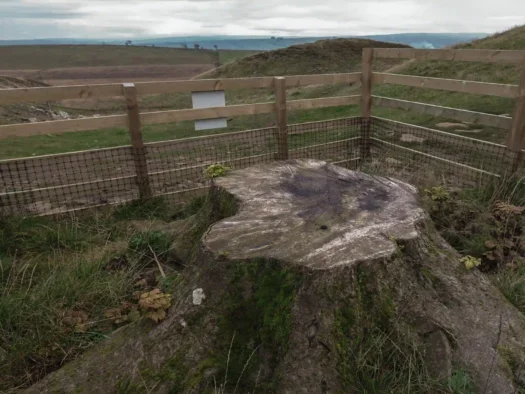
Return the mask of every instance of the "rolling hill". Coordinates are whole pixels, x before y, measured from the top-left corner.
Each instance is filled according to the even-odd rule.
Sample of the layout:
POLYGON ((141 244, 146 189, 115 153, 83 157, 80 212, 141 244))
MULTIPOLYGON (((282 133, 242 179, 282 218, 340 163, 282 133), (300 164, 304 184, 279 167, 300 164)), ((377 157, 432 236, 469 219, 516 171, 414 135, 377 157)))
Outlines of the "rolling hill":
MULTIPOLYGON (((203 77, 243 77, 300 74, 351 72, 361 71, 361 56, 363 47, 406 47, 406 45, 355 39, 321 40, 315 43, 295 46, 285 49, 257 54, 235 61, 203 77)), ((458 78, 497 82, 517 83, 519 76, 519 67, 473 63, 443 62, 405 62, 397 60, 375 61, 375 70, 434 77, 458 78)), ((112 133, 105 130, 91 132, 69 133, 51 139, 46 137, 5 140, 6 147, 0 146, 0 151, 5 150, 9 157, 25 155, 28 150, 35 152, 34 147, 38 146, 37 154, 62 152, 74 149, 91 149, 126 144, 128 140, 126 132, 112 133)), ((373 94, 497 114, 511 114, 515 105, 512 99, 480 96, 388 85, 374 87, 373 94)), ((479 48, 524 49, 525 25, 484 39, 456 46, 460 48, 479 48)), ((148 126, 144 130, 145 140, 152 141, 201 135, 194 130, 192 121, 173 124, 148 126)), ((359 107, 353 106, 289 112, 289 123, 298 123, 359 114, 359 107)), ((337 85, 307 87, 299 89, 289 89, 288 94, 290 99, 325 97, 360 93, 356 87, 337 85)), ((191 98, 185 94, 165 94, 142 98, 140 105, 143 110, 156 110, 191 107, 191 98)), ((440 119, 397 110, 374 107, 374 115, 427 126, 435 128, 440 119)), ((272 91, 262 89, 258 90, 227 92, 227 105, 270 101, 274 100, 272 91)), ((214 132, 243 130, 271 125, 276 120, 270 114, 234 118, 229 124, 229 128, 214 132)), ((504 141, 506 131, 475 126, 482 132, 471 136, 497 142, 504 141)), ((122 112, 122 107, 118 110, 114 102, 99 103, 96 109, 82 108, 82 115, 117 113, 122 112)), ((75 114, 75 109, 65 106, 65 111, 75 114)), ((149 48, 154 51, 159 49, 149 48)))
MULTIPOLYGON (((395 48, 407 48, 407 45, 383 42, 364 39, 334 39, 330 40, 321 40, 314 43, 298 45, 283 49, 268 52, 264 52, 243 58, 227 65, 215 72, 210 73, 206 77, 243 77, 289 75, 349 72, 360 71, 361 64, 362 49, 368 47, 395 48)), ((400 62, 386 59, 375 63, 376 70, 385 70, 400 62)))
MULTIPOLYGON (((417 61, 408 63, 395 71, 400 74, 430 77, 480 81, 496 83, 515 84, 519 83, 522 66, 501 64, 440 61, 417 61)), ((511 116, 514 110, 515 101, 511 99, 440 91, 402 86, 383 85, 374 87, 374 94, 377 95, 427 103, 499 115, 505 114, 511 116)), ((525 26, 519 26, 504 32, 465 44, 455 45, 455 49, 490 49, 513 50, 525 50, 525 26)), ((435 127, 435 120, 431 117, 412 115, 393 110, 377 109, 376 113, 391 118, 403 118, 419 124, 435 127)), ((506 131, 476 125, 475 129, 480 130, 474 137, 501 143, 505 140, 506 131)))
MULTIPOLYGON (((240 76, 315 73, 358 72, 361 68, 361 53, 363 47, 371 46, 398 47, 403 45, 356 39, 338 39, 319 42, 256 55, 236 61, 213 73, 219 76, 240 76)), ((0 158, 17 157, 115 146, 129 144, 129 136, 125 130, 98 130, 78 133, 67 133, 57 136, 39 136, 23 138, 13 138, 0 141, 0 158)), ((61 103, 57 109, 64 111, 73 117, 125 113, 124 101, 110 98, 106 100, 72 100, 61 103)), ((193 122, 180 122, 162 125, 147 125, 143 131, 145 141, 155 141, 209 134, 214 132, 195 132, 193 122)), ((140 97, 139 105, 142 111, 149 111, 188 108, 192 107, 190 94, 176 93, 140 97)), ((311 110, 292 111, 289 115, 289 123, 298 123, 340 117, 358 113, 358 108, 346 106, 311 110)), ((327 85, 288 90, 290 99, 298 99, 350 94, 351 87, 347 85, 327 85)), ((276 118, 272 113, 252 116, 236 117, 229 123, 229 128, 213 131, 217 132, 235 131, 268 126, 274 124, 276 118)), ((227 91, 227 105, 246 103, 265 102, 274 100, 273 91, 267 89, 227 91)), ((399 64, 398 60, 383 63, 382 69, 399 64)), ((7 119, 4 123, 20 123, 17 119, 7 119)), ((162 51, 157 48, 147 48, 152 51, 162 51)))

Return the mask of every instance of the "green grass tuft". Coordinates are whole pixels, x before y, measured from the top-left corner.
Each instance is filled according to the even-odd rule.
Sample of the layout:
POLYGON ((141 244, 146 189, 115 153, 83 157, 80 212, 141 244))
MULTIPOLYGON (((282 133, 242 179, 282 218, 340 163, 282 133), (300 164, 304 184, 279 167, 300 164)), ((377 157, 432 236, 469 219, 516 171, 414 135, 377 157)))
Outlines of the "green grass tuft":
POLYGON ((467 371, 460 369, 455 371, 454 372, 449 380, 448 385, 451 394, 476 394, 475 388, 473 383, 467 371))
MULTIPOLYGON (((16 387, 26 387, 71 360, 94 343, 104 339, 114 327, 104 314, 109 309, 120 307, 123 301, 133 301, 134 284, 145 266, 141 255, 150 244, 159 257, 169 248, 169 241, 164 235, 154 232, 136 233, 126 221, 132 219, 165 217, 170 210, 159 202, 151 201, 143 205, 139 204, 117 208, 115 212, 94 213, 88 217, 53 220, 49 218, 4 218, 0 224, 0 347, 5 356, 0 359, 0 387, 7 390, 16 387), (67 321, 67 315, 74 312, 88 317, 76 326, 67 321), (114 258, 122 259, 126 263, 116 268, 107 264, 114 258), (128 245, 132 246, 134 252, 128 251, 128 245)), ((169 275, 158 285, 167 290, 173 290, 178 283, 178 275, 169 275)), ((125 382, 120 386, 121 392, 131 392, 127 388, 125 382)))
POLYGON ((507 299, 510 302, 523 313, 525 314, 525 264, 521 263, 517 268, 504 270, 498 273, 493 281, 507 299))
POLYGON ((164 258, 169 250, 173 241, 173 237, 165 232, 161 231, 141 231, 134 234, 129 241, 129 248, 141 259, 153 259, 156 257, 160 259, 164 258))
MULTIPOLYGON (((230 291, 225 313, 219 324, 220 332, 218 336, 220 343, 215 362, 224 392, 228 392, 238 385, 238 391, 243 392, 253 390, 256 383, 257 368, 262 361, 271 371, 277 364, 286 350, 291 329, 291 307, 302 280, 301 275, 283 267, 275 261, 258 260, 236 265, 234 275, 229 287, 230 291), (265 360, 260 359, 260 354, 266 354, 265 360)), ((258 392, 273 392, 278 385, 278 381, 259 382, 258 392)))

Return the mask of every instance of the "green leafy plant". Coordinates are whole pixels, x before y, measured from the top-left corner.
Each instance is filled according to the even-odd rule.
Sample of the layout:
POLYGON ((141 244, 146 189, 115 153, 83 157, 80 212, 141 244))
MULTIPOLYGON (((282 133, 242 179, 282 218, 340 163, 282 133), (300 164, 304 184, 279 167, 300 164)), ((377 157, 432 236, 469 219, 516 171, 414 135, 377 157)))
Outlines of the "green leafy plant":
POLYGON ((429 189, 425 189, 425 193, 431 198, 431 200, 438 202, 445 202, 449 200, 450 198, 450 194, 446 188, 442 186, 437 186, 429 189))
POLYGON ((464 256, 464 257, 460 259, 460 262, 464 264, 467 270, 470 270, 475 267, 479 267, 481 264, 481 260, 472 256, 464 256))
POLYGON ((213 164, 215 165, 210 165, 204 172, 207 177, 211 179, 223 176, 225 176, 228 171, 232 169, 231 168, 224 166, 220 164, 213 164))
POLYGON ((153 258, 151 251, 153 251, 158 258, 165 256, 167 251, 170 249, 172 240, 169 234, 159 231, 142 231, 134 234, 129 241, 129 249, 141 256, 153 258))
POLYGON ((448 387, 452 394, 475 394, 474 387, 470 377, 466 371, 462 369, 458 369, 460 370, 455 371, 450 378, 448 383, 448 387))

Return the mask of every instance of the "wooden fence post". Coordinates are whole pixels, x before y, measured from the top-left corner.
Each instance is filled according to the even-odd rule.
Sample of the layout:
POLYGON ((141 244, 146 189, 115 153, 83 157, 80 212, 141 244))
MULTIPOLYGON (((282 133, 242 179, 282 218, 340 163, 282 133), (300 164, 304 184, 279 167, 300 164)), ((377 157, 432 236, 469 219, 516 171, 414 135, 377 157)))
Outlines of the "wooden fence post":
POLYGON ((523 141, 525 137, 525 63, 523 63, 521 77, 513 120, 512 127, 507 140, 507 147, 510 151, 511 163, 511 169, 512 173, 517 171, 521 157, 521 151, 523 147, 523 141))
POLYGON ((288 145, 287 116, 286 80, 284 77, 274 77, 274 88, 276 100, 275 107, 277 123, 277 132, 276 136, 277 142, 277 147, 278 151, 276 157, 277 160, 287 160, 289 156, 288 145))
POLYGON ((141 130, 141 126, 136 87, 133 83, 125 83, 123 86, 123 90, 126 101, 127 110, 132 148, 132 153, 135 167, 137 184, 139 189, 139 195, 141 200, 150 198, 152 194, 149 182, 147 162, 145 154, 145 150, 141 130))
POLYGON ((361 109, 361 115, 362 119, 361 130, 360 156, 361 160, 364 160, 370 156, 370 148, 371 142, 370 138, 371 126, 372 87, 372 72, 373 52, 373 48, 364 48, 362 56, 362 74, 361 78, 362 86, 361 109))

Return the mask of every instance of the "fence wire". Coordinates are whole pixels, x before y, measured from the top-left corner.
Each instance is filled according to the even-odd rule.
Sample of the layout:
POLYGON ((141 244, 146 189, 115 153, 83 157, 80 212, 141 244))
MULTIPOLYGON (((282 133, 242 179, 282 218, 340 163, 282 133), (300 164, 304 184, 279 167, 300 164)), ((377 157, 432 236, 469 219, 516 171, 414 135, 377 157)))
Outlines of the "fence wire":
MULTIPOLYGON (((135 149, 130 146, 64 154, 0 161, 0 216, 55 214, 109 204, 120 204, 137 199, 143 194, 168 197, 170 201, 181 202, 204 193, 211 182, 204 172, 210 165, 219 164, 232 169, 238 169, 275 160, 277 150, 276 127, 152 143, 147 143, 143 149, 135 149)), ((288 126, 289 158, 312 158, 334 162, 340 165, 351 167, 356 166, 361 118, 345 118, 333 120, 288 126)))
MULTIPOLYGON (((204 194, 211 183, 205 170, 215 163, 235 170, 275 160, 278 156, 277 128, 270 128, 144 144, 144 148, 121 147, 81 152, 0 161, 0 216, 17 214, 28 215, 54 214, 110 204, 121 204, 146 196, 165 196, 172 202, 178 203, 204 194)), ((288 159, 308 158, 328 161, 344 167, 414 181, 449 180, 455 184, 478 184, 482 181, 493 181, 505 176, 514 163, 523 168, 523 163, 504 146, 436 130, 374 117, 370 122, 358 117, 292 125, 288 125, 288 159), (362 135, 370 135, 369 144, 363 144, 362 135), (370 149, 368 157, 359 157, 370 149), (369 122, 369 131, 363 134, 369 122)))
POLYGON ((511 156, 505 146, 483 141, 454 134, 380 118, 373 118, 371 135, 372 159, 370 166, 391 176, 402 178, 407 175, 412 176, 417 173, 421 176, 428 176, 428 170, 441 178, 451 177, 455 183, 465 184, 474 184, 497 179, 510 169, 511 156))
POLYGON ((322 160, 332 162, 344 167, 353 168, 357 165, 359 158, 359 143, 361 126, 363 122, 361 118, 345 118, 336 120, 290 125, 288 128, 288 133, 289 159, 306 158, 322 160))
POLYGON ((121 147, 101 150, 0 161, 0 215, 23 214, 51 214, 84 207, 123 202, 138 197, 138 189, 136 185, 134 164, 131 147, 121 147))

